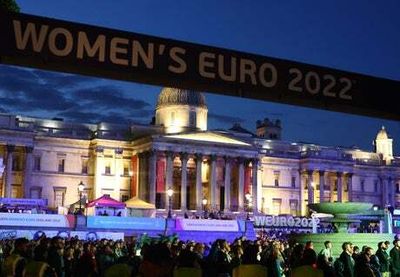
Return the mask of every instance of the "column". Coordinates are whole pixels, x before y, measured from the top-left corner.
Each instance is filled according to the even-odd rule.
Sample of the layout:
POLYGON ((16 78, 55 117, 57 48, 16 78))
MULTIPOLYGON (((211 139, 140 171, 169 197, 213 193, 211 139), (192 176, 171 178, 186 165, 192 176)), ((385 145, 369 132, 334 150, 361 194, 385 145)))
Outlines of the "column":
POLYGON ((101 180, 104 168, 103 161, 103 155, 104 149, 101 147, 97 147, 96 146, 94 155, 95 163, 94 168, 95 166, 94 180, 93 189, 94 197, 95 199, 101 196, 101 180))
POLYGON ((165 190, 166 188, 165 195, 166 211, 170 210, 169 209, 169 198, 166 192, 168 189, 173 187, 173 153, 171 152, 166 152, 166 183, 165 190))
POLYGON ((299 188, 299 202, 300 214, 301 216, 305 214, 304 196, 304 185, 302 179, 302 171, 300 168, 298 172, 299 188))
POLYGON ((337 202, 343 202, 343 191, 342 178, 343 176, 342 172, 337 172, 337 202))
POLYGON ((182 153, 180 154, 181 164, 181 203, 180 203, 182 212, 183 211, 186 211, 187 207, 187 170, 188 156, 186 153, 182 153))
POLYGON ((246 162, 242 159, 238 159, 239 166, 238 187, 238 201, 239 211, 241 211, 241 213, 244 209, 244 162, 246 162))
POLYGON ((225 171, 224 190, 224 212, 228 212, 230 211, 230 207, 231 201, 230 203, 231 193, 230 189, 231 185, 231 159, 227 157, 225 157, 225 171))
POLYGON ((149 152, 149 201, 150 203, 155 205, 156 203, 156 183, 157 173, 156 169, 157 159, 157 151, 155 150, 153 150, 149 152))
POLYGON ((313 179, 312 178, 313 171, 312 170, 308 170, 307 173, 307 179, 308 197, 308 204, 310 204, 314 203, 314 188, 312 182, 313 179))
POLYGON ((12 183, 13 179, 12 172, 13 154, 15 147, 14 145, 7 145, 7 155, 6 174, 6 197, 10 198, 12 194, 11 189, 12 191, 12 183))
POLYGON ((395 208, 396 206, 396 199, 395 194, 396 196, 396 190, 393 178, 391 176, 389 179, 389 186, 391 194, 391 199, 390 199, 392 207, 395 208))
POLYGON ((353 173, 348 173, 347 178, 348 176, 347 180, 348 184, 348 201, 351 202, 353 201, 352 183, 352 179, 353 173))
POLYGON ((27 146, 25 148, 26 156, 24 174, 24 193, 23 197, 26 198, 30 198, 31 179, 33 162, 33 156, 32 151, 33 153, 33 147, 27 146))
POLYGON ((216 210, 217 203, 216 196, 217 191, 216 174, 217 164, 216 162, 217 158, 214 154, 210 157, 211 161, 211 167, 210 182, 210 186, 211 190, 210 191, 210 199, 211 209, 216 210))
POLYGON ((138 154, 139 162, 139 177, 138 190, 138 194, 140 199, 146 201, 147 199, 146 191, 147 185, 147 178, 148 174, 147 170, 147 166, 148 160, 147 162, 148 157, 148 153, 144 152, 138 154))
POLYGON ((326 202, 324 200, 324 194, 325 178, 325 171, 321 170, 319 172, 319 180, 320 196, 320 203, 326 202))
POLYGON ((387 200, 387 182, 386 178, 382 177, 380 177, 381 187, 382 188, 381 191, 382 207, 385 207, 388 201, 387 200))
POLYGON ((113 196, 114 198, 119 200, 120 198, 121 180, 121 176, 123 173, 123 158, 122 160, 123 153, 123 149, 119 148, 118 148, 114 150, 115 159, 114 160, 114 166, 115 170, 114 179, 114 187, 113 196))
POLYGON ((203 158, 202 154, 196 154, 196 207, 197 211, 201 213, 202 211, 202 201, 203 197, 202 186, 202 162, 203 158))
POLYGON ((258 165, 258 161, 257 159, 253 159, 252 162, 252 196, 253 212, 255 215, 258 211, 258 203, 257 198, 258 200, 257 187, 257 183, 258 165))

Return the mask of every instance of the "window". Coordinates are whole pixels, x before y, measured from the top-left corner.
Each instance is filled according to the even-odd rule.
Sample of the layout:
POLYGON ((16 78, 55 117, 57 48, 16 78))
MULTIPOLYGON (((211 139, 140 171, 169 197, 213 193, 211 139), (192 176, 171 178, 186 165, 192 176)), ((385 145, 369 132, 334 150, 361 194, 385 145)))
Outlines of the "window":
POLYGON ((279 185, 279 183, 280 171, 274 171, 274 184, 277 188, 279 185))
POLYGON ((192 112, 194 111, 190 112, 189 117, 189 125, 191 126, 195 126, 196 124, 196 112, 192 112))
POLYGON ((124 165, 123 172, 124 177, 125 176, 129 176, 129 163, 125 163, 124 165))
POLYGON ((111 163, 110 161, 106 161, 105 164, 105 172, 104 170, 105 175, 110 175, 111 173, 111 163))
POLYGON ((54 207, 59 207, 64 206, 65 189, 55 189, 54 192, 54 207))
POLYGON ((41 158, 40 156, 36 156, 34 157, 34 161, 33 170, 36 171, 40 171, 41 169, 41 158))
POLYGON ((12 171, 21 171, 21 167, 20 156, 16 155, 13 155, 12 166, 12 171))
POLYGON ((297 216, 298 204, 298 200, 294 199, 291 199, 290 202, 290 214, 293 216, 297 216))
POLYGON ((175 123, 175 112, 171 112, 171 125, 174 125, 175 123))
POLYGON ((294 188, 296 187, 296 178, 297 177, 293 176, 291 178, 291 187, 294 188))
POLYGON ((121 201, 124 202, 128 200, 129 199, 129 195, 125 194, 122 194, 121 197, 121 201))
POLYGON ((59 158, 58 161, 58 172, 64 172, 65 168, 65 158, 59 158))
POLYGON ((41 188, 39 187, 33 187, 35 188, 31 188, 30 194, 30 198, 33 199, 38 199, 42 198, 41 195, 41 188))
POLYGON ((282 200, 280 199, 273 199, 272 202, 272 214, 275 215, 280 215, 281 213, 281 208, 282 200))
POLYGON ((82 161, 82 169, 81 173, 84 174, 88 174, 88 160, 87 158, 83 158, 82 161))
POLYGON ((15 184, 14 183, 11 187, 11 198, 19 198, 21 195, 21 185, 15 184))

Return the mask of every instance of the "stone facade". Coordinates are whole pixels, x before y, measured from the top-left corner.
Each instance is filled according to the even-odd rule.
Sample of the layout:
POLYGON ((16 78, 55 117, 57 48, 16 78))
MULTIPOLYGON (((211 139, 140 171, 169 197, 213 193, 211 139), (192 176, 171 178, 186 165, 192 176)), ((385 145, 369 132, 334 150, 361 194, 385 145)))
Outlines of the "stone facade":
POLYGON ((282 214, 305 215, 307 211, 307 203, 330 201, 351 201, 370 202, 382 207, 388 205, 399 206, 400 196, 399 192, 400 174, 399 160, 392 154, 392 142, 383 128, 376 140, 378 153, 359 150, 280 141, 281 123, 273 125, 279 128, 276 139, 266 139, 268 124, 257 124, 265 137, 242 132, 242 128, 234 128, 227 131, 207 131, 207 109, 203 96, 188 97, 186 91, 168 89, 177 95, 164 95, 157 105, 158 117, 155 125, 81 124, 73 124, 58 120, 48 120, 4 114, 0 115, 0 152, 5 168, 0 183, 1 197, 47 198, 50 207, 67 206, 79 200, 78 185, 81 181, 85 184, 84 196, 91 200, 105 194, 122 201, 136 196, 155 205, 159 213, 164 213, 171 207, 177 214, 188 211, 221 210, 230 213, 262 212, 268 214, 282 214), (163 117, 173 118, 171 113, 178 115, 181 106, 183 113, 196 120, 187 119, 165 127, 163 117), (174 193, 170 202, 166 192, 171 187, 174 193), (175 129, 182 132, 171 132, 171 126, 175 129))

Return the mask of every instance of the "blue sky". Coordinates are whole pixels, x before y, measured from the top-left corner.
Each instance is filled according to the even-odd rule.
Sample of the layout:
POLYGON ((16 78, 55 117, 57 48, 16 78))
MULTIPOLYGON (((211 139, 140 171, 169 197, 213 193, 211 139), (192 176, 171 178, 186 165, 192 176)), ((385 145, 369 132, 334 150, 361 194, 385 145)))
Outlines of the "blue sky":
MULTIPOLYGON (((379 1, 236 1, 130 1, 126 0, 108 1, 17 0, 22 12, 175 39, 249 52, 273 57, 319 65, 396 80, 400 80, 400 18, 398 14, 400 2, 395 0, 379 1)), ((157 96, 161 88, 147 85, 99 79, 5 66, 0 66, 0 111, 9 113, 43 117, 62 117, 66 120, 84 122, 109 121, 114 122, 133 121, 147 123, 153 114, 157 96)), ((237 121, 250 131, 255 131, 255 120, 264 118, 281 119, 283 126, 283 139, 290 141, 306 141, 325 145, 346 146, 356 145, 367 150, 372 150, 372 141, 380 127, 384 125, 394 140, 395 152, 400 155, 400 126, 398 122, 250 100, 216 95, 207 93, 206 98, 209 110, 209 129, 230 127, 237 121)))

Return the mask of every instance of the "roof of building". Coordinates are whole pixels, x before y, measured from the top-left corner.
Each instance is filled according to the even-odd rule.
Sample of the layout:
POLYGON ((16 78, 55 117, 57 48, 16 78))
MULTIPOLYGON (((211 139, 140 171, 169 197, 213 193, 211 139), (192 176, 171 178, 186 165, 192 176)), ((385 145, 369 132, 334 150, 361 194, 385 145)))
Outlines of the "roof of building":
POLYGON ((384 126, 383 125, 381 129, 378 133, 376 137, 377 140, 386 139, 388 139, 388 135, 386 131, 384 126))
POLYGON ((204 95, 201 92, 181 89, 175 88, 171 88, 167 87, 162 89, 161 93, 159 95, 156 108, 157 108, 173 105, 187 105, 199 107, 207 108, 204 95))

